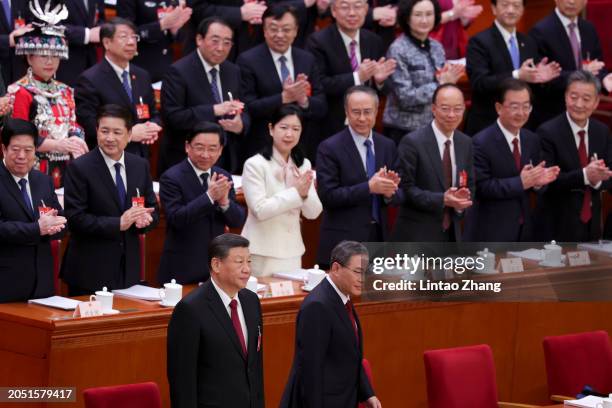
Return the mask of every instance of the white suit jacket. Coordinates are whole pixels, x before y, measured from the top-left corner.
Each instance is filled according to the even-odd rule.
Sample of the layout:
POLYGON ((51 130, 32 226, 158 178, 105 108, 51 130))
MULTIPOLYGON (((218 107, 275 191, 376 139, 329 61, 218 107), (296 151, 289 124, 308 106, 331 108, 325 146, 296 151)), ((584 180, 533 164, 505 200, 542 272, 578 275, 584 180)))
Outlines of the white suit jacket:
MULTIPOLYGON (((302 238, 300 224, 300 214, 309 219, 316 219, 322 211, 322 206, 313 183, 310 188, 306 199, 302 199, 295 186, 288 189, 282 176, 283 172, 281 165, 273 159, 267 160, 259 153, 245 162, 242 178, 242 186, 244 195, 248 208, 248 216, 241 234, 250 241, 250 252, 257 255, 284 258, 300 256, 306 251, 302 238)), ((302 173, 310 169, 311 165, 307 158, 298 170, 302 173)))

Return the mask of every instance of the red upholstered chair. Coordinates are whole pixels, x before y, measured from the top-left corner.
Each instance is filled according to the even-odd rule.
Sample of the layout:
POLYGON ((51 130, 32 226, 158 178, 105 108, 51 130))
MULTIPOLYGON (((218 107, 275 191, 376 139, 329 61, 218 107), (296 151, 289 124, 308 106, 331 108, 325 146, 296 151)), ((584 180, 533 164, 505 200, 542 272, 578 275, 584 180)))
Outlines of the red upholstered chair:
MULTIPOLYGON (((373 378, 370 364, 368 360, 364 358, 362 361, 362 364, 365 372, 369 380, 372 387, 374 387, 373 378)), ((365 408, 365 404, 361 403, 360 402, 359 407, 360 408, 365 408)))
POLYGON ((590 332, 548 337, 544 337, 543 344, 549 393, 554 401, 558 401, 569 398, 573 398, 580 393, 585 385, 589 385, 596 391, 604 393, 612 392, 612 349, 607 331, 590 332))
POLYGON ((84 390, 84 400, 86 408, 161 408, 161 400, 159 390, 157 384, 153 382, 148 382, 144 383, 132 384, 114 386, 91 388, 84 390))
POLYGON ((531 405, 498 402, 495 367, 492 352, 488 345, 471 346, 427 351, 424 354, 427 384, 428 404, 429 408, 487 408, 510 407, 531 407, 531 405))

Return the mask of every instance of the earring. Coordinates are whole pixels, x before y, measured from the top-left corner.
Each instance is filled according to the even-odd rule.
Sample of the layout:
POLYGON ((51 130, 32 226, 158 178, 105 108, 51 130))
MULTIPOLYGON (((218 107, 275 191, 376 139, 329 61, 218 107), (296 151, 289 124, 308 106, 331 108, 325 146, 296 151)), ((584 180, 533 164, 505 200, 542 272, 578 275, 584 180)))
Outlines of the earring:
POLYGON ((31 65, 29 68, 28 66, 27 72, 27 76, 28 80, 30 80, 31 81, 33 77, 33 71, 31 65))

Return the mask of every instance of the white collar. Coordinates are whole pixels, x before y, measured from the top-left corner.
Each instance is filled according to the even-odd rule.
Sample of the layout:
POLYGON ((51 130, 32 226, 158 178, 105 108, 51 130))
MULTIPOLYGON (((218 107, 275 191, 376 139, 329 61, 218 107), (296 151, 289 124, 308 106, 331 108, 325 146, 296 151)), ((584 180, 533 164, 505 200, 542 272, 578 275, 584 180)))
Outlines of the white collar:
POLYGON ((106 61, 108 62, 119 77, 122 77, 123 72, 126 71, 128 72, 128 76, 129 78, 130 68, 130 64, 128 63, 126 68, 124 69, 113 63, 108 57, 109 56, 105 56, 106 61))
POLYGON ((558 8, 556 6, 555 11, 555 12, 557 16, 560 20, 563 26, 567 29, 568 25, 573 21, 576 25, 576 30, 578 27, 578 17, 574 20, 569 19, 569 18, 562 14, 558 8))
POLYGON ((290 46, 286 52, 282 54, 278 53, 274 51, 269 47, 268 48, 272 56, 274 62, 276 63, 282 55, 283 56, 285 57, 287 62, 292 61, 292 47, 290 46))
POLYGON ((326 277, 326 278, 331 285, 339 296, 344 306, 350 300, 349 296, 346 295, 341 292, 331 278, 329 274, 326 277))
POLYGON ((588 118, 585 127, 581 127, 572 120, 568 112, 566 110, 566 116, 569 123, 571 129, 574 135, 577 135, 579 131, 584 130, 587 135, 588 135, 589 122, 588 118))
POLYGON ((349 36, 345 33, 337 26, 337 28, 346 47, 349 47, 351 42, 354 41, 356 42, 356 47, 359 47, 360 43, 360 30, 358 30, 356 34, 354 39, 349 36))
POLYGON ((26 179, 29 185, 29 172, 23 177, 17 176, 10 172, 6 166, 6 163, 4 158, 3 160, 3 164, 4 166, 11 175, 17 184, 18 184, 21 179, 26 179))
MULTIPOLYGON (((209 64, 204 58, 200 52, 201 51, 197 48, 196 47, 197 54, 204 67, 206 74, 209 74, 210 70, 214 67, 217 71, 217 75, 221 74, 220 73, 220 66, 219 64, 215 65, 214 66, 209 64)), ((219 79, 219 76, 217 76, 217 79, 219 79)))
POLYGON ((363 144, 366 140, 370 140, 372 141, 372 145, 374 144, 373 139, 373 133, 371 129, 368 137, 358 134, 349 124, 348 129, 356 144, 363 144))
POLYGON ((229 307, 231 301, 234 299, 236 300, 239 306, 241 306, 239 298, 237 292, 234 298, 232 298, 219 286, 218 285, 213 277, 210 277, 211 281, 213 285, 213 286, 219 295, 224 306, 227 308, 229 307))
MULTIPOLYGON (((494 22, 497 28, 501 34, 506 44, 507 45, 511 37, 515 37, 516 38, 516 28, 511 32, 507 31, 495 18, 494 22)), ((517 49, 518 47, 518 39, 516 39, 517 42, 517 49)))
POLYGON ((195 172, 198 177, 200 177, 203 173, 207 173, 209 176, 209 180, 212 172, 212 170, 210 167, 208 170, 204 170, 200 169, 194 165, 194 164, 188 157, 187 159, 188 161, 191 166, 195 172))
POLYGON ((444 143, 448 140, 452 141, 451 142, 451 146, 453 143, 454 130, 450 137, 447 137, 437 126, 435 120, 433 120, 432 123, 432 128, 437 141, 439 145, 444 145, 444 143))
POLYGON ((125 170, 125 152, 122 152, 122 154, 119 160, 115 160, 106 155, 100 147, 99 150, 108 168, 113 168, 115 163, 120 163, 125 170))
POLYGON ((512 145, 512 141, 516 138, 519 138, 519 143, 520 141, 520 130, 516 135, 511 132, 506 128, 504 127, 498 117, 497 122, 497 124, 501 131, 504 136, 510 145, 512 145))

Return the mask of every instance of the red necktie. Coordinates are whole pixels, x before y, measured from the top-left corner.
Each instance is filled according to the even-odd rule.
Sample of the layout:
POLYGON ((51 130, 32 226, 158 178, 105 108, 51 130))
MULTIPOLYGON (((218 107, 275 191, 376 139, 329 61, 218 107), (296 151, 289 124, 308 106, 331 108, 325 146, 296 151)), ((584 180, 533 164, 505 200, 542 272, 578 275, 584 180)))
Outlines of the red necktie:
MULTIPOLYGON (((519 148, 519 139, 520 138, 516 137, 512 140, 513 147, 512 152, 515 162, 515 164, 520 175, 521 169, 521 156, 519 148)), ((524 222, 524 218, 522 212, 519 218, 519 224, 523 224, 524 222)))
POLYGON ((348 300, 345 305, 346 309, 354 331, 357 344, 359 344, 359 338, 357 326, 352 307, 352 303, 348 300))
MULTIPOLYGON (((451 140, 446 140, 444 150, 443 152, 442 165, 445 184, 445 191, 449 189, 452 185, 452 165, 450 151, 451 140)), ((451 212, 450 208, 444 208, 443 219, 442 227, 444 231, 448 230, 451 224, 451 212)))
POLYGON ((244 335, 242 329, 237 311, 237 303, 236 299, 232 299, 230 303, 232 324, 239 340, 240 344, 242 348, 243 354, 246 358, 247 352, 244 335))
MULTIPOLYGON (((592 194, 590 186, 586 186, 584 192, 583 202, 580 214, 580 219, 582 223, 588 223, 591 219, 592 215, 591 208, 591 196, 592 194)), ((577 132, 580 139, 578 150, 578 153, 581 167, 583 168, 588 165, 588 160, 585 141, 585 130, 581 130, 577 132)))

